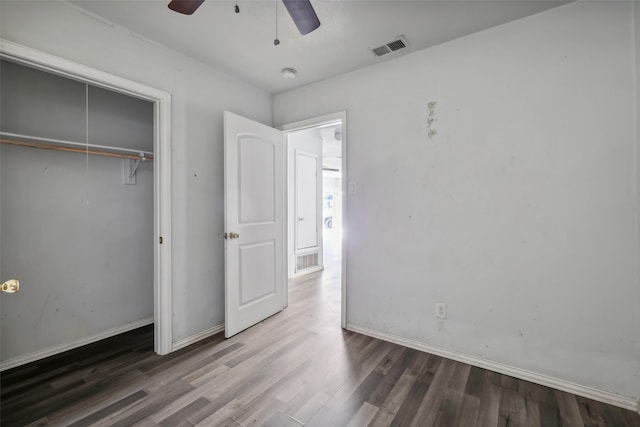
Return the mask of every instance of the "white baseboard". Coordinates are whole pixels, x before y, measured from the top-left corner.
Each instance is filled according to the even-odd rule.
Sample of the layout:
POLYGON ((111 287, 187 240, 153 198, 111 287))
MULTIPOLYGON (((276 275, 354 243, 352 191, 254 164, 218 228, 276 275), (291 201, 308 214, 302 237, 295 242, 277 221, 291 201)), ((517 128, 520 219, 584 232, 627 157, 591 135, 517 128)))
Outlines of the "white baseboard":
POLYGON ((154 323, 153 317, 147 318, 132 322, 91 335, 63 344, 50 347, 0 362, 0 371, 6 370, 38 360, 95 342, 154 323))
POLYGON ((358 333, 421 351, 429 353, 510 376, 584 397, 626 409, 640 412, 640 400, 597 389, 515 367, 459 352, 427 344, 422 342, 401 337, 348 323, 346 329, 358 333))
POLYGON ((174 342, 172 345, 172 352, 177 350, 185 347, 203 339, 224 331, 225 327, 223 323, 203 331, 179 340, 174 342))
POLYGON ((310 276, 311 274, 316 273, 322 272, 324 269, 324 265, 319 265, 321 266, 312 267, 293 273, 289 278, 290 280, 303 279, 307 279, 315 276, 310 276))

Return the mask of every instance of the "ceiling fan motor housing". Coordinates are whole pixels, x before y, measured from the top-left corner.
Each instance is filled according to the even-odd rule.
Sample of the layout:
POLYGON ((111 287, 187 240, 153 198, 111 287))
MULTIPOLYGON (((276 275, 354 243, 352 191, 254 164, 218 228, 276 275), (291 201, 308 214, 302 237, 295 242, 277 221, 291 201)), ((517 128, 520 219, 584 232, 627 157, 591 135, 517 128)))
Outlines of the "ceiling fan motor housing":
POLYGON ((286 8, 297 27, 301 35, 305 35, 317 29, 320 25, 319 19, 309 0, 282 0, 286 8))

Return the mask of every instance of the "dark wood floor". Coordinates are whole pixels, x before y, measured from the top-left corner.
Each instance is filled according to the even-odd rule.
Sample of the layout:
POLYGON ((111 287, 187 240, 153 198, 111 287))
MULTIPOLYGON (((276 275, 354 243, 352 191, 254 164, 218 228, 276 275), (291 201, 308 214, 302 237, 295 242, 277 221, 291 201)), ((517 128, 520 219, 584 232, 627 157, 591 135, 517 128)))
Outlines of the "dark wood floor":
POLYGON ((292 284, 289 309, 228 340, 218 335, 161 358, 152 352, 152 330, 147 327, 76 350, 4 372, 1 376, 1 422, 3 426, 26 425, 190 426, 195 425, 232 426, 409 426, 612 426, 640 427, 640 415, 635 413, 467 365, 342 330, 339 326, 339 272, 328 270, 319 277, 292 284))

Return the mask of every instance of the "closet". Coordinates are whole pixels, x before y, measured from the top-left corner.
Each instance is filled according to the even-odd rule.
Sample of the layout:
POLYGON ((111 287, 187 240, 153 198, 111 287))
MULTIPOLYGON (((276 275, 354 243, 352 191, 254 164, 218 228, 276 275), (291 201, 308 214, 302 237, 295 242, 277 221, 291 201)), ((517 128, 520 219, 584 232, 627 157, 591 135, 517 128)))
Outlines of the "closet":
POLYGON ((154 244, 154 192, 153 173, 154 103, 2 59, 0 63, 0 227, 0 282, 15 278, 20 280, 20 292, 0 295, 0 359, 5 369, 153 322, 154 244))

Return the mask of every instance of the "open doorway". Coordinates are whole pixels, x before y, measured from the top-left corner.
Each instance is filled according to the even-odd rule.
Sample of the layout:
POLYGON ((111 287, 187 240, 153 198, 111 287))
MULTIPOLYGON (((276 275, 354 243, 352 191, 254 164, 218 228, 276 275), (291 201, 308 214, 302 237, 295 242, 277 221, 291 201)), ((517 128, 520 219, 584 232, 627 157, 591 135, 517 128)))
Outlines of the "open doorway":
POLYGON ((322 275, 333 275, 341 284, 341 326, 346 327, 346 303, 345 266, 343 228, 345 213, 346 141, 345 142, 346 113, 342 112, 295 123, 280 128, 285 131, 287 144, 288 182, 288 252, 287 261, 289 278, 293 280, 304 280, 305 276, 322 271, 322 275))

